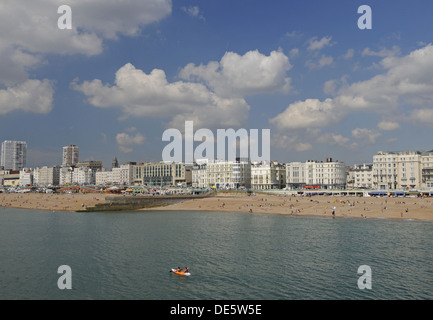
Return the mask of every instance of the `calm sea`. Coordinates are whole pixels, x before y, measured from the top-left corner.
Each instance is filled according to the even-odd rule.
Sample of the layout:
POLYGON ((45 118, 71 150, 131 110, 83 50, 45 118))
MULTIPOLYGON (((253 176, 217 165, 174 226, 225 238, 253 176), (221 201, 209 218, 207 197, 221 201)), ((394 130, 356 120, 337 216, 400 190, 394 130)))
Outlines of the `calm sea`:
POLYGON ((370 219, 339 219, 234 213, 180 212, 72 213, 10 209, 0 208, 0 299, 185 299, 282 300, 299 299, 433 299, 433 223, 426 221, 401 221, 370 219), (60 290, 56 283, 62 275, 56 272, 61 265, 68 265, 71 269, 72 290, 60 290), (358 289, 358 269, 362 264, 371 267, 371 289, 358 289), (188 266, 192 274, 189 278, 170 274, 170 268, 188 266))

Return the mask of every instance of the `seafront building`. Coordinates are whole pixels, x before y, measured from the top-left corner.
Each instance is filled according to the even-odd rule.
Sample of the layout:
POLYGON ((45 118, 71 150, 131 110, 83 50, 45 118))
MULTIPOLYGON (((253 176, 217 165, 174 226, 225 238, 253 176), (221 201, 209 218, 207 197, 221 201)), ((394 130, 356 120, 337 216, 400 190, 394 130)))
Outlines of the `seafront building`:
POLYGON ((192 181, 192 184, 202 188, 230 189, 239 188, 251 188, 251 162, 247 159, 241 159, 239 158, 235 161, 213 160, 205 159, 197 160, 196 164, 193 168, 193 176, 195 180, 192 181))
POLYGON ((33 184, 33 171, 29 169, 25 168, 19 171, 19 186, 32 186, 33 184))
POLYGON ((60 172, 61 166, 57 166, 51 167, 44 166, 40 168, 35 168, 33 171, 33 184, 36 186, 56 186, 60 184, 60 172))
POLYGON ((134 166, 137 164, 134 162, 130 162, 119 166, 113 166, 111 171, 106 171, 104 170, 96 172, 95 178, 96 180, 96 185, 132 185, 134 181, 134 166))
POLYGON ((141 163, 134 166, 133 171, 134 185, 150 185, 165 186, 169 185, 176 186, 180 185, 185 186, 191 186, 192 174, 192 166, 184 163, 173 163, 160 162, 156 163, 141 163))
POLYGON ((23 141, 6 141, 2 142, 1 161, 7 166, 0 166, 0 185, 8 187, 75 185, 109 185, 188 186, 205 189, 238 189, 271 190, 275 189, 304 190, 312 189, 321 190, 361 189, 382 191, 383 190, 401 190, 410 189, 433 190, 433 151, 413 151, 379 152, 373 156, 373 162, 348 167, 342 162, 328 158, 324 161, 310 160, 303 162, 280 163, 275 161, 252 162, 248 159, 238 158, 234 161, 203 159, 197 159, 193 165, 184 163, 158 162, 141 163, 129 162, 120 166, 115 156, 110 172, 102 168, 102 161, 92 161, 78 162, 78 147, 74 145, 63 147, 63 161, 62 166, 36 168, 32 170, 25 168, 27 143, 23 141))
POLYGON ((346 165, 342 162, 332 160, 332 158, 327 158, 326 162, 322 161, 318 161, 308 160, 304 163, 298 162, 286 163, 286 182, 287 188, 292 190, 299 189, 323 189, 327 190, 338 189, 343 189, 346 187, 347 173, 346 165))
POLYGON ((19 171, 11 170, 4 170, 3 172, 2 181, 2 185, 5 187, 15 187, 19 185, 20 172, 19 171))
POLYGON ((373 158, 373 188, 381 190, 430 188, 433 187, 433 150, 428 152, 416 151, 409 151, 387 152, 379 151, 373 158))
POLYGON ((358 165, 356 164, 349 168, 346 185, 347 189, 371 189, 373 186, 373 164, 366 164, 358 165))
POLYGON ((284 164, 281 164, 275 161, 273 162, 266 161, 264 162, 258 162, 252 163, 251 168, 251 188, 257 190, 283 189, 286 185, 286 168, 284 164))
POLYGON ((424 188, 433 188, 433 150, 431 151, 423 152, 421 158, 421 168, 422 184, 424 188))
POLYGON ((75 145, 69 145, 63 147, 62 158, 62 166, 65 167, 75 166, 79 161, 79 147, 75 145))
POLYGON ((12 170, 17 171, 21 170, 26 167, 27 145, 26 141, 19 141, 7 140, 2 143, 1 147, 0 164, 5 170, 12 170))

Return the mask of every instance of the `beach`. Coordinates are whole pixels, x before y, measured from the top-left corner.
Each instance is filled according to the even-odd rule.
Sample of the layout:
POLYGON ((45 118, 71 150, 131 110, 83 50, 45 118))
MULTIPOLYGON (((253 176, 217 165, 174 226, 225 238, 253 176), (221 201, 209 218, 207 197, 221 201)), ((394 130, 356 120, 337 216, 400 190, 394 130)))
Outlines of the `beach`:
MULTIPOLYGON (((409 219, 418 220, 433 220, 433 198, 367 197, 335 196, 287 196, 258 193, 254 195, 248 195, 244 193, 219 193, 215 196, 199 199, 188 200, 172 205, 140 210, 191 211, 242 212, 260 214, 275 214, 299 216, 374 218, 409 219)), ((82 210, 100 203, 105 203, 106 194, 84 193, 56 193, 52 194, 38 193, 0 193, 0 207, 7 207, 56 211, 75 211, 82 210)))
POLYGON ((9 207, 27 209, 31 209, 55 211, 73 211, 82 210, 88 207, 93 206, 98 203, 104 203, 106 195, 102 194, 88 193, 55 193, 51 194, 41 193, 0 193, 0 203, 1 207, 9 207))
POLYGON ((222 194, 214 197, 190 200, 169 206, 150 209, 154 210, 197 211, 242 212, 248 213, 273 214, 300 216, 344 217, 365 218, 383 218, 402 219, 425 220, 433 220, 433 198, 398 198, 384 197, 380 198, 370 197, 328 196, 314 196, 310 197, 294 196, 283 196, 259 193, 255 196, 222 194))

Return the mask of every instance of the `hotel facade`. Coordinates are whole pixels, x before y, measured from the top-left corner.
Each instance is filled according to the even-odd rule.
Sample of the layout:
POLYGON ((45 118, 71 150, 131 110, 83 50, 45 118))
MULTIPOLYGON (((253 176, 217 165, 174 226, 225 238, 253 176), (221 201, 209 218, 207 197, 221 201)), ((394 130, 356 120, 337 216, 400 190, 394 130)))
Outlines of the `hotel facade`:
POLYGON ((388 152, 379 151, 373 158, 373 188, 380 190, 407 189, 432 188, 433 186, 433 150, 428 152, 416 151, 410 151, 388 152))
POLYGON ((286 168, 284 164, 281 164, 275 161, 276 162, 267 162, 253 163, 251 166, 251 188, 257 190, 283 189, 286 185, 286 168))
POLYGON ((286 180, 287 188, 293 190, 307 188, 313 188, 329 190, 336 189, 345 189, 347 177, 347 167, 343 162, 333 161, 332 158, 327 158, 326 161, 318 161, 308 160, 305 162, 296 162, 286 163, 286 180))
POLYGON ((212 160, 202 159, 197 161, 192 170, 192 186, 199 188, 215 188, 220 189, 247 188, 251 188, 251 162, 246 159, 238 159, 234 161, 212 160))
POLYGON ((135 185, 178 185, 191 186, 192 174, 192 165, 188 165, 183 163, 168 163, 160 162, 158 163, 140 163, 139 165, 135 165, 133 171, 134 169, 133 177, 135 185))
POLYGON ((350 168, 348 173, 346 185, 347 189, 371 189, 373 186, 373 164, 365 164, 359 165, 355 164, 350 168))

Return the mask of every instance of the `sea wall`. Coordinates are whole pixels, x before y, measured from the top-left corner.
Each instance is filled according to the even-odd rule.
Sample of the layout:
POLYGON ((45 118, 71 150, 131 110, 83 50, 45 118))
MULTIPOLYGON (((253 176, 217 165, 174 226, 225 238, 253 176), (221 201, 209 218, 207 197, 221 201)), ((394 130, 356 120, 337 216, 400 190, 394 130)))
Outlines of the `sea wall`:
POLYGON ((105 203, 97 204, 93 207, 88 207, 85 209, 78 211, 83 212, 115 211, 128 211, 141 209, 145 208, 162 207, 193 199, 198 199, 210 197, 217 195, 213 191, 205 194, 199 195, 166 195, 144 196, 128 196, 109 196, 105 198, 105 203))

